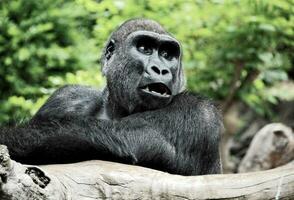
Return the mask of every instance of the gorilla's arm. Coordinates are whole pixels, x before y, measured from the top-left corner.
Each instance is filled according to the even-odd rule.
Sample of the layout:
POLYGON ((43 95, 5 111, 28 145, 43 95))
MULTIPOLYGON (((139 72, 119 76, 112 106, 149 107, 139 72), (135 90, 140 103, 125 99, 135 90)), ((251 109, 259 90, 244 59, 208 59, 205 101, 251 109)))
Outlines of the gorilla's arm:
POLYGON ((20 162, 28 164, 64 163, 92 159, 102 159, 122 162, 127 163, 138 163, 137 155, 145 152, 152 158, 156 157, 157 153, 169 159, 171 146, 167 144, 166 140, 154 130, 148 126, 147 122, 142 119, 127 118, 120 121, 112 121, 96 119, 93 117, 84 117, 79 119, 75 117, 68 117, 61 119, 43 119, 37 122, 32 123, 13 128, 0 129, 0 144, 4 144, 8 146, 9 151, 12 158, 20 162))
POLYGON ((221 121, 217 112, 210 103, 197 97, 186 94, 182 94, 175 97, 172 103, 167 107, 161 109, 139 113, 127 116, 118 121, 102 120, 91 117, 84 117, 80 118, 72 117, 67 117, 60 119, 39 119, 38 124, 37 122, 12 129, 2 129, 0 133, 0 144, 7 145, 13 159, 28 164, 65 163, 90 159, 102 159, 122 162, 136 164, 174 173, 186 175, 220 173, 220 167, 218 147, 219 133, 221 129, 221 121))
POLYGON ((174 148, 175 154, 175 159, 172 160, 170 168, 175 169, 174 173, 186 175, 211 174, 221 173, 221 166, 219 150, 219 145, 220 135, 223 130, 222 117, 217 108, 209 101, 200 96, 183 93, 174 97, 173 102, 168 106, 161 109, 138 114, 148 121, 153 126, 158 127, 161 133, 174 148))

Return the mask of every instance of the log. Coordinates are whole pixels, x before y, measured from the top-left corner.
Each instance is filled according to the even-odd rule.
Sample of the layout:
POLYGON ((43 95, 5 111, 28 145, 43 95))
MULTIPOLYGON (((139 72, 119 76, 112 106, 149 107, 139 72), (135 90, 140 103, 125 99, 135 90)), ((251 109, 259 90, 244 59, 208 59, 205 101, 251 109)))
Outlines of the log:
POLYGON ((255 135, 252 141, 246 154, 242 160, 238 168, 238 172, 248 172, 265 170, 275 168, 279 166, 283 165, 289 162, 294 159, 294 134, 291 128, 283 124, 279 123, 273 123, 265 126, 259 131, 255 135))
POLYGON ((267 171, 239 174, 214 175, 196 176, 186 176, 174 175, 142 167, 97 160, 70 164, 64 164, 40 166, 23 165, 10 159, 7 148, 1 144, 0 149, 0 200, 25 200, 29 199, 56 200, 68 199, 77 200, 104 199, 186 199, 271 199, 294 199, 294 162, 282 167, 267 171))

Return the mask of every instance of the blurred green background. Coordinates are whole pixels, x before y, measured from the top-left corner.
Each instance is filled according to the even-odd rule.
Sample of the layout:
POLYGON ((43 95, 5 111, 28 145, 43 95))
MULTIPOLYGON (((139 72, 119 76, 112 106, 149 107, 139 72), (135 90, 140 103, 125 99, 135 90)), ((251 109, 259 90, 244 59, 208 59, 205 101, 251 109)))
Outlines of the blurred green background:
POLYGON ((101 50, 110 33, 119 25, 127 19, 137 17, 144 17, 154 19, 160 23, 182 43, 184 55, 183 64, 186 72, 188 89, 212 98, 220 102, 225 113, 238 101, 258 115, 270 119, 279 119, 273 108, 281 101, 290 101, 294 99, 294 88, 293 84, 294 72, 293 66, 294 60, 294 0, 288 0, 209 0, 182 1, 178 0, 112 0, 0 0, 0 124, 5 124, 26 119, 33 115, 55 89, 63 85, 76 83, 90 85, 99 88, 103 87, 105 81, 100 72, 99 61, 101 50))

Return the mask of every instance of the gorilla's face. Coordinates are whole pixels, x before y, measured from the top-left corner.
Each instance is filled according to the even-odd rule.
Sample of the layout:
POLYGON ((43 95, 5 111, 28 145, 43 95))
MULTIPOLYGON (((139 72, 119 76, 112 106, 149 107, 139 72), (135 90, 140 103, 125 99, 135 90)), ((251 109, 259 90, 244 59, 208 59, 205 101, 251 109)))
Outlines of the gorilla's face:
POLYGON ((108 66, 104 67, 103 71, 107 78, 107 82, 108 88, 113 99, 130 113, 138 111, 150 110, 163 107, 170 103, 173 97, 183 89, 183 74, 181 66, 181 53, 180 44, 173 38, 166 34, 161 34, 150 31, 143 31, 139 30, 131 33, 126 37, 125 41, 121 41, 119 45, 115 41, 111 40, 106 48, 105 54, 106 60, 108 66))

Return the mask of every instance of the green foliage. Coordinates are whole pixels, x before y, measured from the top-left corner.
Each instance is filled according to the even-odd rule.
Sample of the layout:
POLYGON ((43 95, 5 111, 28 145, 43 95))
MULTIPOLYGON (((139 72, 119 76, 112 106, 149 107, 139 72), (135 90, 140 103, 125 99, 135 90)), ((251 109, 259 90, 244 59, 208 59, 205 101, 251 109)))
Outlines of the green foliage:
POLYGON ((2 0, 0 6, 0 91, 0 121, 4 122, 13 116, 17 118, 33 114, 50 93, 57 87, 69 83, 77 83, 88 84, 101 87, 103 80, 99 71, 97 62, 102 48, 112 30, 129 18, 146 17, 158 21, 181 41, 184 54, 184 65, 188 80, 188 88, 224 102, 228 101, 230 94, 237 100, 243 101, 260 114, 269 115, 271 111, 269 105, 277 103, 280 98, 287 99, 292 95, 282 91, 286 87, 281 87, 281 82, 289 80, 288 73, 293 68, 294 56, 294 0, 281 0, 277 1, 263 0, 202 0, 190 1, 168 0, 104 0, 100 1, 92 0, 2 0), (278 87, 280 92, 274 89, 278 87))
POLYGON ((49 81, 54 77, 63 77, 68 72, 73 72, 80 69, 89 69, 98 68, 97 60, 99 55, 93 38, 91 38, 91 29, 92 25, 95 21, 90 13, 82 6, 72 1, 56 0, 2 0, 0 4, 0 111, 0 121, 7 121, 12 118, 23 118, 34 113, 44 100, 48 94, 56 85, 49 81), (50 88, 46 90, 43 88, 50 88))

